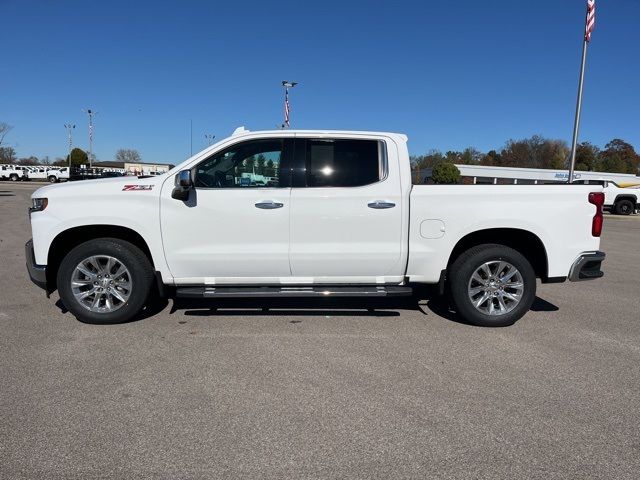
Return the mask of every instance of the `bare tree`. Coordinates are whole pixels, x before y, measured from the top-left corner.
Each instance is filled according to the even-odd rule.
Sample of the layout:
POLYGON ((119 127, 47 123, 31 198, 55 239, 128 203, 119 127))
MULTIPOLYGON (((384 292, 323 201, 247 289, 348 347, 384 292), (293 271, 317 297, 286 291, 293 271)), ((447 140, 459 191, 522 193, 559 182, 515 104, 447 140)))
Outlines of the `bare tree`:
POLYGON ((31 157, 25 157, 18 159, 16 163, 20 165, 29 165, 29 166, 33 165, 37 165, 40 163, 38 158, 34 156, 29 156, 31 157))
POLYGON ((17 159, 15 150, 11 147, 0 147, 0 164, 11 164, 15 163, 17 159))
POLYGON ((0 146, 2 145, 4 138, 6 135, 13 127, 4 122, 0 122, 0 146))
POLYGON ((138 151, 134 149, 119 149, 116 153, 115 159, 120 162, 135 163, 141 163, 141 157, 138 151))

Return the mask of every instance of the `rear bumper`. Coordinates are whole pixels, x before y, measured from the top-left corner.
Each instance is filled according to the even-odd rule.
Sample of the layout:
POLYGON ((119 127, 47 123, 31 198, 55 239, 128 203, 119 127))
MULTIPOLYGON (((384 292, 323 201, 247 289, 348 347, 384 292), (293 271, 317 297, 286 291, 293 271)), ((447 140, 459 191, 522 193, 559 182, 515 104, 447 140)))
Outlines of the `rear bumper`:
POLYGON ((38 286, 43 289, 47 290, 46 270, 46 266, 36 264, 33 246, 33 241, 29 240, 25 245, 25 249, 26 265, 31 281, 38 286))
POLYGON ((596 251, 594 252, 585 252, 580 255, 572 265, 568 278, 571 281, 580 281, 591 280, 601 278, 604 274, 601 269, 601 265, 605 258, 605 253, 600 251, 596 251))

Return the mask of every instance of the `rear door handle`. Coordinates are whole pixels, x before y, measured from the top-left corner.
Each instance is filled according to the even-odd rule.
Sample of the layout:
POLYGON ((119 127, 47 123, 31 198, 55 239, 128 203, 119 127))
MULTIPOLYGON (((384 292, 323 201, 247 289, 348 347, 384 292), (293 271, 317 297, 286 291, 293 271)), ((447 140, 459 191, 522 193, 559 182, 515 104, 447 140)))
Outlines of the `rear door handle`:
POLYGON ((281 208, 283 207, 283 203, 275 202, 271 200, 267 201, 265 201, 259 202, 255 204, 255 207, 262 209, 274 209, 281 208))
POLYGON ((386 209, 395 207, 395 203, 389 202, 387 201, 378 200, 368 203, 368 207, 370 208, 377 209, 386 209))

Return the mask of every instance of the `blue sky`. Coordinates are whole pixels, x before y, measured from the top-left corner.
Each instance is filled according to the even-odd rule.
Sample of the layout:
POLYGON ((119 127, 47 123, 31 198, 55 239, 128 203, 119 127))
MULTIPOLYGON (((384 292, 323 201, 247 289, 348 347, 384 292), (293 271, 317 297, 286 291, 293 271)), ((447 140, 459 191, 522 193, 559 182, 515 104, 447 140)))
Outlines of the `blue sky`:
MULTIPOLYGON (((282 79, 301 82, 291 93, 292 127, 399 131, 409 135, 411 153, 420 154, 434 148, 444 151, 474 146, 482 150, 501 147, 507 138, 521 138, 536 134, 569 140, 572 129, 586 0, 493 1, 437 0, 408 2, 350 1, 154 1, 72 1, 0 0, 2 55, 0 62, 0 120, 15 126, 5 140, 22 156, 64 156, 67 143, 64 122, 76 123, 74 144, 87 148, 87 120, 81 109, 90 107, 99 112, 95 118, 94 150, 99 160, 112 160, 117 148, 136 148, 144 161, 177 163, 190 155, 190 120, 193 124, 194 152, 206 146, 205 132, 223 138, 241 124, 252 130, 269 129, 282 122, 282 79)), ((640 149, 640 42, 637 32, 640 4, 637 0, 597 0, 596 29, 589 47, 581 138, 602 146, 613 137, 623 138, 640 149)))

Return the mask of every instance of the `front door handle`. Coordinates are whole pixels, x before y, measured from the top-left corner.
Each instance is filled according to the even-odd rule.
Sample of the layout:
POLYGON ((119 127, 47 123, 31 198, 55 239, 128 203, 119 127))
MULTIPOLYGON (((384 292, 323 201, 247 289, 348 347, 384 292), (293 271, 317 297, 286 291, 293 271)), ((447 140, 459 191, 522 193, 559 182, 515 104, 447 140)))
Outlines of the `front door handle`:
POLYGON ((275 202, 271 200, 267 201, 265 201, 259 202, 255 204, 255 207, 262 209, 274 209, 281 208, 283 207, 283 203, 275 202))
POLYGON ((378 200, 368 203, 368 207, 370 208, 377 209, 386 209, 395 207, 395 203, 389 202, 387 201, 378 200))

